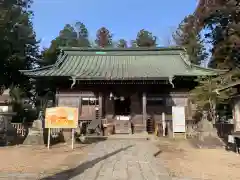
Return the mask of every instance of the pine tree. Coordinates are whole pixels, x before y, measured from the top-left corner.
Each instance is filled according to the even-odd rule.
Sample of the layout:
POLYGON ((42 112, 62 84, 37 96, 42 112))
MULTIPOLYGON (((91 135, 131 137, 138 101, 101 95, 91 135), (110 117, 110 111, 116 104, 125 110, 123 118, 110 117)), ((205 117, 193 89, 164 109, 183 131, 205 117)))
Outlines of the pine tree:
POLYGON ((195 81, 199 84, 190 92, 191 96, 190 96, 193 101, 197 106, 198 111, 203 112, 203 111, 207 111, 210 116, 210 120, 214 123, 216 122, 216 108, 217 104, 222 103, 229 99, 231 92, 227 91, 220 94, 222 95, 218 95, 215 90, 219 88, 224 84, 222 76, 212 77, 213 76, 209 76, 205 77, 200 77, 195 81))

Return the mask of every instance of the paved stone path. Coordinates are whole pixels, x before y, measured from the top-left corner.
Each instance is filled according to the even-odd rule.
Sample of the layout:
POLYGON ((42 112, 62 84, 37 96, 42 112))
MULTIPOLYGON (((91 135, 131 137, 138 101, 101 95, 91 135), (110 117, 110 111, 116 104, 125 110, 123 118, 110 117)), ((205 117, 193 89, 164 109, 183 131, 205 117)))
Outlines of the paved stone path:
POLYGON ((169 180, 171 179, 162 164, 154 158, 153 154, 159 150, 149 141, 123 140, 108 140, 106 141, 99 142, 89 154, 87 159, 75 170, 69 178, 72 180, 169 180))
POLYGON ((152 141, 142 140, 108 140, 97 143, 89 153, 85 160, 79 162, 79 166, 73 169, 64 171, 59 173, 55 175, 42 178, 37 175, 31 174, 12 174, 12 175, 0 173, 0 179, 25 180, 37 180, 35 179, 44 180, 194 180, 189 178, 171 178, 168 174, 161 161, 153 156, 159 149, 153 145, 152 141))

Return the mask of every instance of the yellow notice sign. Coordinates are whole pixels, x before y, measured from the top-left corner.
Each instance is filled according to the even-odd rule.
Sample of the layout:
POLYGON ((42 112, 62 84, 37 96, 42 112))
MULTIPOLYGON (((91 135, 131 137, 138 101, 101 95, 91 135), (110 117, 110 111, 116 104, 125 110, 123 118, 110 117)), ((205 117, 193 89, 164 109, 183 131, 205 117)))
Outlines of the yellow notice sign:
POLYGON ((48 108, 46 109, 45 120, 45 128, 77 128, 78 124, 78 108, 62 107, 55 107, 53 108, 48 108))

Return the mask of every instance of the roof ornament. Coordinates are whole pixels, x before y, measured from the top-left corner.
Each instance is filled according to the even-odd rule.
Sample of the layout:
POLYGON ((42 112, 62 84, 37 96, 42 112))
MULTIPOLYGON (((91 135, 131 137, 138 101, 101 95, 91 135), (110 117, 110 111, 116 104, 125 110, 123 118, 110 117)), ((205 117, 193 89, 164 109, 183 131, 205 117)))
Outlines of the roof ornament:
POLYGON ((73 84, 72 82, 71 86, 71 90, 76 83, 76 77, 72 77, 73 84))
POLYGON ((109 100, 113 100, 111 99, 115 97, 114 96, 112 92, 110 92, 109 96, 109 100))
POLYGON ((169 82, 172 86, 172 88, 176 88, 175 87, 173 83, 174 76, 169 76, 169 82))
POLYGON ((60 55, 63 56, 64 54, 64 53, 63 49, 60 49, 60 55))
POLYGON ((53 68, 59 68, 64 61, 67 55, 63 53, 59 53, 61 54, 57 57, 57 60, 53 66, 55 67, 53 68))
POLYGON ((180 56, 183 60, 188 66, 191 66, 191 62, 189 60, 189 55, 187 53, 186 47, 185 49, 183 46, 184 52, 182 52, 181 51, 180 56))
POLYGON ((214 90, 214 92, 218 95, 220 95, 220 93, 218 89, 214 90))

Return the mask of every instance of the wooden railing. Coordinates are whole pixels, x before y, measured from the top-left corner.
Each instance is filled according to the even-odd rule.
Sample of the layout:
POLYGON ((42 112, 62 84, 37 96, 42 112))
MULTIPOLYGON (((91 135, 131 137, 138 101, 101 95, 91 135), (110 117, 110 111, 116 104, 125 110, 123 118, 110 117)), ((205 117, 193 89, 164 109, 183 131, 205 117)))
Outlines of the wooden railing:
MULTIPOLYGON (((25 125, 22 123, 11 123, 12 126, 16 129, 17 133, 17 135, 22 137, 26 136, 28 131, 27 132, 27 128, 31 127, 31 125, 25 125)), ((59 133, 63 130, 60 128, 53 128, 55 129, 51 129, 51 136, 54 138, 59 136, 59 133)))
POLYGON ((51 134, 52 138, 54 138, 58 137, 62 130, 61 128, 53 128, 55 129, 51 129, 51 134))
POLYGON ((26 126, 25 126, 21 123, 11 123, 12 126, 16 129, 17 133, 18 136, 22 136, 22 137, 26 136, 27 131, 26 126))

